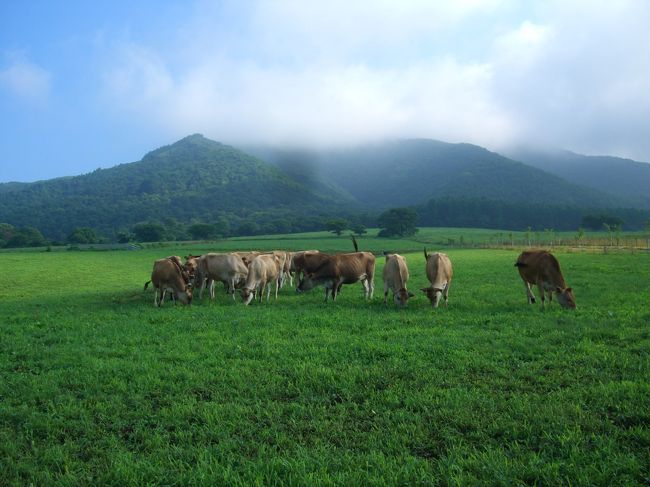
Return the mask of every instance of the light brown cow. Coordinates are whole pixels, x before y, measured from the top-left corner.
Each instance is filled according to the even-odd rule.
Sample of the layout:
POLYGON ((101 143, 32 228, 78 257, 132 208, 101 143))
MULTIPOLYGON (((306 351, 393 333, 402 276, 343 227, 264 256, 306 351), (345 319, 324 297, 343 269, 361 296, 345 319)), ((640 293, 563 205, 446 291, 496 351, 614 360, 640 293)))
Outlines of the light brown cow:
POLYGON ((531 284, 537 284, 541 300, 541 305, 544 309, 545 299, 545 294, 547 294, 550 302, 554 291, 557 295, 557 300, 562 307, 572 309, 576 308, 575 298, 572 289, 568 287, 561 272, 559 263, 555 257, 550 253, 542 250, 536 251, 525 251, 520 254, 515 264, 525 284, 528 303, 531 304, 535 303, 535 298, 531 289, 531 284))
POLYGON ((391 254, 384 252, 386 258, 386 262, 383 270, 384 292, 384 304, 387 304, 387 298, 389 290, 392 290, 395 303, 401 307, 406 306, 409 298, 415 295, 406 289, 409 273, 405 258, 398 254, 391 254))
POLYGON ((287 280, 288 280, 291 286, 293 286, 293 276, 291 268, 293 253, 286 251, 285 254, 285 260, 284 265, 282 270, 283 276, 281 284, 282 288, 287 280))
POLYGON ((438 253, 428 254, 425 248, 424 253, 426 264, 426 271, 427 277, 431 284, 429 287, 421 289, 427 296, 434 308, 438 307, 441 295, 444 297, 446 307, 448 304, 448 295, 449 289, 453 275, 453 270, 451 262, 448 256, 443 253, 438 253))
POLYGON ((154 305, 158 307, 162 306, 167 291, 171 292, 174 303, 177 298, 182 304, 191 304, 192 297, 192 293, 187 275, 183 270, 179 256, 171 256, 167 258, 155 260, 150 281, 144 284, 145 291, 151 281, 155 289, 154 305))
POLYGON ((277 300, 281 268, 280 262, 278 256, 271 254, 262 254, 253 259, 248 270, 248 274, 244 285, 240 292, 244 304, 248 305, 258 293, 260 302, 262 301, 262 297, 265 289, 267 289, 267 303, 270 299, 271 285, 275 281, 275 299, 277 300))
POLYGON ((241 258, 235 254, 208 253, 201 256, 198 260, 196 283, 200 288, 199 297, 201 298, 207 281, 211 299, 214 299, 214 281, 219 281, 223 283, 228 293, 235 299, 234 295, 235 291, 244 281, 248 273, 248 270, 241 258))
POLYGON ((304 274, 297 287, 296 292, 308 291, 321 284, 325 286, 325 300, 327 301, 330 292, 333 300, 335 300, 343 284, 351 284, 361 281, 364 289, 364 298, 373 299, 374 291, 375 256, 368 252, 355 252, 342 254, 330 255, 322 253, 305 253, 302 257, 304 274))

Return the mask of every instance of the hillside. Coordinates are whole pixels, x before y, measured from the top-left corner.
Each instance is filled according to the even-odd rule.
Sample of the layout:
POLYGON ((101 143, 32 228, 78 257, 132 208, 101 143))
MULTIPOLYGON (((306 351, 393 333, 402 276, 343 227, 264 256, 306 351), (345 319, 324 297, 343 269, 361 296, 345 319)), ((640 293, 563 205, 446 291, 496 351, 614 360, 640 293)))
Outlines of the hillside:
POLYGON ((606 156, 588 156, 566 151, 539 150, 528 148, 521 148, 510 151, 509 155, 518 160, 563 178, 574 183, 594 188, 628 200, 636 206, 650 209, 650 164, 622 158, 606 156))
POLYGON ((88 226, 107 236, 114 235, 116 231, 142 221, 174 218, 186 223, 192 220, 213 222, 223 215, 231 222, 237 218, 246 218, 254 212, 258 220, 263 213, 271 213, 283 218, 293 218, 339 212, 339 204, 331 198, 316 194, 302 184, 293 180, 273 166, 231 147, 207 139, 200 135, 191 135, 171 145, 160 148, 145 155, 141 161, 98 170, 88 174, 19 185, 12 184, 0 192, 0 221, 21 226, 34 226, 50 238, 62 239, 75 227, 88 226))
MULTIPOLYGON (((484 198, 510 202, 564 205, 580 207, 598 207, 629 206, 629 202, 623 198, 572 183, 542 170, 534 168, 471 144, 453 144, 427 139, 414 139, 388 142, 335 151, 325 151, 312 154, 308 157, 310 172, 318 172, 318 179, 339 188, 355 197, 359 203, 375 209, 421 204, 432 198, 484 198)), ((296 163, 288 164, 290 152, 277 151, 273 154, 267 150, 267 158, 279 167, 295 167, 296 163)))

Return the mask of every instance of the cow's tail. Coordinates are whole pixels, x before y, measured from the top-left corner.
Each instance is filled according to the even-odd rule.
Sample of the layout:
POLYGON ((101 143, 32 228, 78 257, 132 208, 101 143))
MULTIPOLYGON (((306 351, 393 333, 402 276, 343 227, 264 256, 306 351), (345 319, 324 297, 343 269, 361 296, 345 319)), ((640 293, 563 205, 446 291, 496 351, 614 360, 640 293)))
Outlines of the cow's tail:
POLYGON ((148 281, 144 284, 144 288, 143 291, 146 291, 149 285, 152 281, 150 281, 152 280, 148 281))
POLYGON ((388 258, 392 253, 393 252, 383 251, 382 250, 383 255, 387 258, 385 259, 388 260, 388 258))
POLYGON ((424 253, 425 261, 427 261, 429 256, 426 250, 426 247, 424 247, 424 253))
POLYGON ((355 252, 359 252, 358 244, 354 235, 352 235, 352 241, 354 246, 355 252))

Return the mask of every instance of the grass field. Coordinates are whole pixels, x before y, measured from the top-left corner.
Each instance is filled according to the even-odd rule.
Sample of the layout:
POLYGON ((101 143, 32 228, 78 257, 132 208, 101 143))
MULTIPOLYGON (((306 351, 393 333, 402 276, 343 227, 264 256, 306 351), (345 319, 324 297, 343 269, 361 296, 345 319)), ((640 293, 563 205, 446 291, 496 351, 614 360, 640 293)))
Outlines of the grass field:
MULTIPOLYGON (((360 285, 345 286, 337 302, 324 304, 322 288, 304 296, 284 287, 278 301, 245 307, 219 291, 215 302, 154 309, 152 292, 141 292, 155 258, 207 249, 186 247, 149 249, 135 252, 32 252, 0 253, 0 485, 173 485, 417 485, 534 485, 641 485, 650 483, 650 254, 607 254, 557 253, 567 280, 574 289, 579 309, 565 312, 555 303, 545 311, 527 305, 523 285, 513 265, 517 250, 446 249, 456 267, 449 308, 433 310, 418 289, 426 285, 422 252, 406 254, 411 272, 409 288, 418 294, 404 311, 382 305, 381 257, 378 261, 375 300, 364 302, 360 285)), ((331 249, 341 244, 308 234, 295 241, 303 247, 331 249)), ((288 239, 257 241, 257 248, 288 248, 288 239)), ((251 248, 256 242, 232 240, 222 248, 251 248)), ((398 242, 385 242, 391 250, 403 249, 398 242)))

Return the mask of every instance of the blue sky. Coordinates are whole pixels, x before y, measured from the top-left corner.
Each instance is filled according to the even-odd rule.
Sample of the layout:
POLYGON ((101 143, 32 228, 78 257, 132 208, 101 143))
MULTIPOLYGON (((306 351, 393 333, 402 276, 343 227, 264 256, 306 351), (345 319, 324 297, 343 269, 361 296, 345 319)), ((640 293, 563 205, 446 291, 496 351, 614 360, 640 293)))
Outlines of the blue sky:
POLYGON ((140 159, 146 152, 195 132, 234 145, 256 143, 310 147, 354 144, 395 137, 428 137, 453 142, 472 142, 497 150, 520 144, 560 147, 591 154, 612 154, 650 162, 650 28, 650 3, 644 0, 598 1, 517 1, 513 0, 405 1, 272 1, 136 1, 50 1, 0 2, 0 181, 26 181, 78 174, 140 159))

